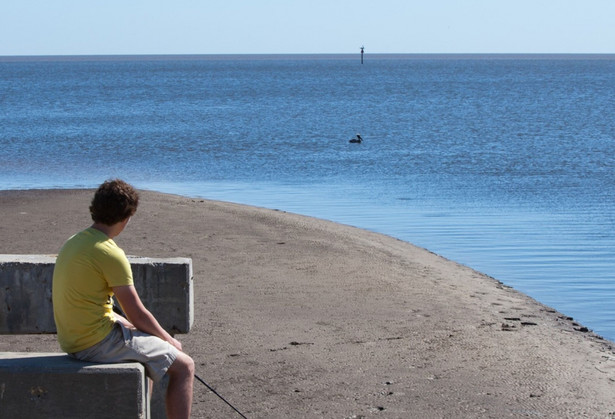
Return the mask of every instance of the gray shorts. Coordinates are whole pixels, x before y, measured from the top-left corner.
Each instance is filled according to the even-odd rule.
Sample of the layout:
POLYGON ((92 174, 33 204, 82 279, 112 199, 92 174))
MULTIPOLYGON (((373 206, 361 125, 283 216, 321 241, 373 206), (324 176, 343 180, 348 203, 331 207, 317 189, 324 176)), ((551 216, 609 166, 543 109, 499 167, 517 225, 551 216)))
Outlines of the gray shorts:
POLYGON ((147 375, 155 382, 160 380, 177 357, 179 351, 169 343, 155 336, 137 330, 129 329, 117 322, 109 335, 100 342, 89 348, 69 355, 77 359, 90 362, 109 363, 138 362, 144 365, 147 375))

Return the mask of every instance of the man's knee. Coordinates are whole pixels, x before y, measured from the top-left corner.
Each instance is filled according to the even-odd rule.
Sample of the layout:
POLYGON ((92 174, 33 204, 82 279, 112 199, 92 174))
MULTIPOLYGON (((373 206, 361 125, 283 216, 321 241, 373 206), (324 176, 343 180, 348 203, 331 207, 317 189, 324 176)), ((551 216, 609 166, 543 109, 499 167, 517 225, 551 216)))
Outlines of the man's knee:
POLYGON ((195 370, 195 364, 192 358, 181 351, 167 372, 171 375, 183 376, 187 376, 191 377, 194 376, 195 370))

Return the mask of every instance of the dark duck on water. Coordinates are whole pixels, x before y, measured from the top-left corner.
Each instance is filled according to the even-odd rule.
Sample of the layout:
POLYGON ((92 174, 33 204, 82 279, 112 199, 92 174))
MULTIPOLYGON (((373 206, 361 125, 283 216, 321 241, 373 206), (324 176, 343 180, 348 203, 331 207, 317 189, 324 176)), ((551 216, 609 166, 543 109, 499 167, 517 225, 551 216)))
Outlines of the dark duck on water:
POLYGON ((362 138, 360 134, 356 134, 356 137, 353 138, 349 140, 349 143, 360 143, 362 142, 362 138))

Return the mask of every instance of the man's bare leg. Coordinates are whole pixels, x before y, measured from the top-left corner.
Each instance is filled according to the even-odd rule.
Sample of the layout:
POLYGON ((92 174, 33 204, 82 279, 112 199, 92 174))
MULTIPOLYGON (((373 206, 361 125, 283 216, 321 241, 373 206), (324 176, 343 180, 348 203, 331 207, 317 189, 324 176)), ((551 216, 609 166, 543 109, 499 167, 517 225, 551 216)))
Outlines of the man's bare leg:
POLYGON ((190 417, 193 392, 193 386, 195 369, 194 360, 181 351, 176 359, 168 370, 169 380, 166 397, 166 405, 167 415, 169 419, 186 419, 190 417))

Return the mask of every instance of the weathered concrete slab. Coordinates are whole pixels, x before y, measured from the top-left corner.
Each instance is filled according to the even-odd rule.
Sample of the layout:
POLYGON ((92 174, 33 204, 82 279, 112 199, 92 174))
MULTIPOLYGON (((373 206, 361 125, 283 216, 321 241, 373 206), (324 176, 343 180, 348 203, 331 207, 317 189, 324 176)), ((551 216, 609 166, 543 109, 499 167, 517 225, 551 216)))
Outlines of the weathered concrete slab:
POLYGON ((138 363, 106 364, 96 364, 74 360, 62 353, 42 353, 0 352, 0 419, 17 418, 107 418, 111 417, 142 418, 150 418, 147 385, 143 366, 138 363))
POLYGON ((55 260, 55 256, 39 255, 0 255, 0 334, 52 333, 56 331, 53 315, 51 291, 52 293, 52 279, 55 260))
MULTIPOLYGON (((21 334, 56 333, 51 297, 53 270, 56 257, 52 255, 0 255, 0 334, 21 334)), ((194 315, 192 262, 190 258, 150 258, 129 256, 134 278, 135 286, 144 304, 154 315, 166 330, 176 333, 188 333, 193 323, 194 315)))
POLYGON ((128 258, 131 264, 136 289, 145 305, 149 309, 164 328, 175 333, 188 333, 194 321, 194 303, 192 262, 191 258, 151 258, 130 256, 128 258))

